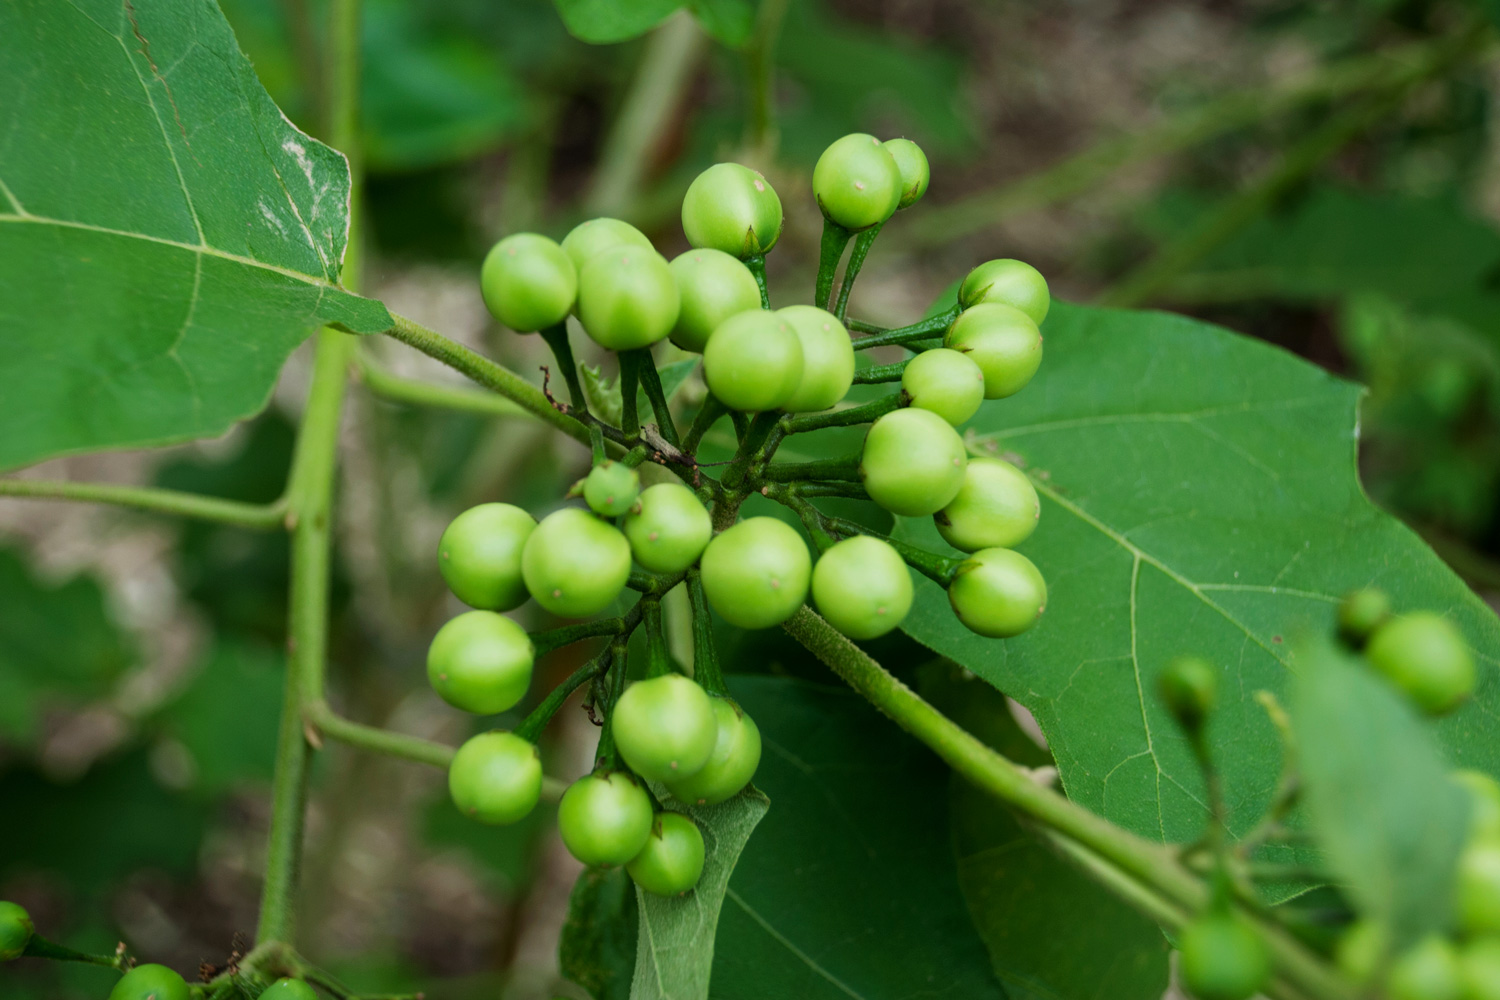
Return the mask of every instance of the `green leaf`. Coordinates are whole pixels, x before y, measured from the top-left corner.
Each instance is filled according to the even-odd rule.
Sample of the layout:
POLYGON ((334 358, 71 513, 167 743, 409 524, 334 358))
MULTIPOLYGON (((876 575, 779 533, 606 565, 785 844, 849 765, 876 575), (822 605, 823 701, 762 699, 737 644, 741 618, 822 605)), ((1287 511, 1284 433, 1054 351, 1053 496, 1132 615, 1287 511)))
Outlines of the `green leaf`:
POLYGON ((641 35, 660 23, 682 6, 683 0, 554 0, 560 15, 569 32, 583 41, 595 44, 605 44, 623 41, 641 35))
POLYGON ((345 293, 336 284, 348 231, 348 167, 342 156, 291 127, 262 89, 216 5, 198 0, 142 0, 136 2, 21 0, 0 7, 0 136, 0 324, 8 347, 0 364, 0 469, 67 452, 162 443, 216 434, 263 407, 285 356, 317 325, 336 324, 357 332, 376 332, 391 325, 383 305, 345 293))
POLYGON ((751 37, 755 23, 756 9, 751 0, 688 0, 687 6, 707 33, 722 44, 735 48, 743 46, 751 37))
POLYGON ((638 938, 638 906, 633 883, 625 870, 588 868, 580 875, 571 894, 567 921, 562 930, 559 953, 561 971, 569 979, 584 987, 595 1000, 629 1000, 638 938))
MULTIPOLYGON (((1359 586, 1378 585, 1392 594, 1398 609, 1427 608, 1450 616, 1480 657, 1482 678, 1476 699, 1437 727, 1443 749, 1453 762, 1500 774, 1500 683, 1496 683, 1500 627, 1493 613, 1409 530, 1371 505, 1359 486, 1355 465, 1358 389, 1283 351, 1203 323, 1164 314, 1096 310, 1057 304, 1045 327, 1046 359, 1032 385, 1011 399, 987 403, 973 421, 975 451, 1010 458, 1027 469, 1043 500, 1040 526, 1022 548, 1050 583, 1046 614, 1033 630, 1008 642, 982 639, 958 624, 941 589, 921 578, 907 633, 990 681, 1033 711, 1048 739, 1070 797, 1136 832, 1169 841, 1192 840, 1207 820, 1201 779, 1189 748, 1156 697, 1158 675, 1165 661, 1184 652, 1208 657, 1223 669, 1222 703, 1208 734, 1224 776, 1231 832, 1242 832, 1258 819, 1274 791, 1282 760, 1280 741, 1254 694, 1283 692, 1294 661, 1286 640, 1300 629, 1331 631, 1338 597, 1359 586)), ((902 520, 897 532, 935 551, 948 551, 929 520, 902 520)))
POLYGON ((1397 950, 1445 926, 1450 916, 1450 896, 1456 862, 1467 835, 1469 804, 1465 791, 1447 779, 1448 770, 1427 728, 1401 696, 1358 658, 1324 640, 1307 639, 1297 643, 1299 671, 1291 704, 1307 807, 1332 871, 1338 876, 1362 915, 1379 919, 1393 931, 1397 950))
POLYGON ((208 792, 223 792, 248 783, 270 783, 275 762, 277 725, 282 703, 285 657, 277 648, 231 641, 222 642, 208 653, 192 681, 157 717, 161 730, 185 750, 191 762, 190 776, 193 787, 208 792))

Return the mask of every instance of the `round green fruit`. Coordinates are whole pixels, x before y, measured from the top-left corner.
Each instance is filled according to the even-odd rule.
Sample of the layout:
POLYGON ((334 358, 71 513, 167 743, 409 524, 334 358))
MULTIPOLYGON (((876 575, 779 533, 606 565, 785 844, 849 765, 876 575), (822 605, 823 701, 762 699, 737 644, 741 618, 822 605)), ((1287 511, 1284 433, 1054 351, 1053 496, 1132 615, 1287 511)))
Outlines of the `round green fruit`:
POLYGON ((520 606, 528 597, 522 576, 520 555, 536 523, 535 518, 520 508, 506 503, 486 503, 466 510, 452 521, 441 537, 438 554, 439 569, 450 590, 464 603, 483 610, 506 611, 520 606))
POLYGON ((459 615, 443 625, 435 635, 427 654, 427 671, 430 684, 443 700, 458 709, 480 715, 496 714, 512 708, 525 696, 531 681, 535 652, 530 636, 513 620, 495 612, 476 610, 459 615))
POLYGON ((853 639, 871 639, 885 634, 897 627, 910 611, 913 599, 913 585, 909 569, 895 549, 884 540, 858 535, 840 541, 823 552, 813 568, 811 590, 819 612, 838 631, 853 639))
POLYGON ((968 355, 946 348, 935 348, 918 354, 908 362, 902 376, 901 385, 910 406, 936 413, 950 424, 956 426, 963 424, 975 414, 984 400, 984 374, 968 355))
POLYGON ((645 569, 660 573, 676 573, 685 570, 698 560, 711 539, 713 530, 711 515, 691 489, 679 483, 660 483, 644 490, 624 521, 624 532, 636 561, 645 569))
POLYGON ((779 408, 791 399, 801 383, 804 365, 800 339, 787 322, 768 310, 741 312, 724 321, 711 335, 703 353, 703 365, 705 380, 713 394, 730 409, 746 412, 757 412, 779 408))
POLYGON ((1033 266, 1015 259, 999 259, 985 262, 975 268, 966 276, 959 290, 959 303, 965 310, 982 303, 997 303, 1013 307, 1025 314, 1039 327, 1050 309, 1050 294, 1046 280, 1033 266))
POLYGON ((663 782, 696 774, 710 759, 716 744, 716 721, 711 699, 698 683, 680 674, 670 673, 633 683, 625 691, 614 708, 611 722, 616 748, 630 768, 646 780, 663 782))
POLYGON ((904 138, 888 140, 882 144, 895 162, 901 177, 902 192, 897 206, 898 210, 907 208, 922 198, 928 187, 930 179, 930 168, 926 155, 916 143, 904 138))
POLYGON ((680 308, 676 324, 670 336, 673 343, 684 350, 702 353, 713 331, 725 320, 739 313, 761 309, 762 303, 756 278, 740 260, 720 250, 707 248, 690 250, 676 257, 670 265, 680 296, 680 308))
POLYGON ((949 544, 965 552, 972 552, 987 548, 1012 548, 1032 535, 1040 519, 1040 502, 1034 486, 1022 471, 1010 463, 999 459, 980 457, 968 459, 962 486, 954 499, 933 517, 938 531, 949 544))
POLYGON ((696 886, 701 876, 705 860, 705 844, 701 833, 692 819, 679 813, 663 812, 657 815, 651 834, 641 852, 627 864, 627 871, 635 883, 647 892, 663 896, 677 896, 687 892, 696 886))
POLYGON ((639 853, 652 833, 653 821, 652 804, 646 792, 632 776, 622 770, 591 774, 571 784, 558 805, 558 828, 565 845, 572 855, 585 865, 616 866, 627 864, 639 853))
POLYGON ((830 312, 810 305, 794 305, 777 310, 776 317, 786 323, 799 340, 803 361, 802 374, 796 389, 781 406, 789 412, 809 412, 828 409, 842 400, 851 386, 855 369, 855 360, 852 342, 844 325, 830 312))
POLYGON ((458 748, 450 765, 448 775, 450 794, 455 804, 462 813, 482 823, 500 825, 517 822, 531 812, 539 801, 543 777, 539 753, 535 745, 514 733, 494 731, 475 735, 458 748))
POLYGON ((0 962, 6 962, 22 956, 34 933, 34 926, 29 914, 24 908, 14 902, 0 901, 0 962))
POLYGON ((1021 634, 1036 624, 1045 609, 1047 591, 1044 579, 1033 563, 1024 556, 1009 549, 996 548, 977 551, 961 564, 948 591, 950 603, 959 620, 975 633, 994 638, 1005 638, 1021 634))
POLYGON ((259 1000, 318 1000, 317 994, 311 986, 302 979, 290 978, 282 978, 271 984, 261 995, 259 1000))
POLYGON ((871 499, 891 513, 914 517, 934 514, 954 500, 964 484, 967 458, 963 440, 948 422, 933 412, 923 409, 907 408, 893 411, 877 419, 866 436, 860 466, 860 477, 871 499))
POLYGON ((611 218, 598 218, 578 224, 562 241, 561 247, 572 260, 580 276, 585 265, 595 256, 604 251, 620 246, 654 250, 652 243, 645 235, 633 226, 620 220, 611 218))
POLYGON ((848 230, 859 231, 884 222, 896 211, 904 191, 903 179, 897 162, 879 140, 867 134, 855 133, 839 138, 823 152, 815 166, 813 176, 813 190, 819 206, 826 218, 848 230))
POLYGON ((1470 830, 1470 843, 1488 840, 1500 841, 1500 783, 1487 774, 1473 770, 1458 770, 1451 775, 1452 779, 1466 789, 1471 797, 1470 830))
POLYGON ((1453 945, 1441 936, 1433 935, 1416 944, 1393 962, 1387 977, 1387 993, 1391 1000, 1462 1000, 1462 983, 1457 952, 1453 945))
POLYGON ((1180 952, 1179 971, 1184 987, 1198 1000, 1246 1000, 1259 992, 1269 979, 1271 971, 1270 959, 1265 944, 1256 930, 1232 914, 1209 914, 1188 925, 1182 933, 1179 943, 1180 952))
POLYGON ((481 271, 481 291, 488 310, 503 324, 518 332, 534 332, 562 322, 572 310, 576 299, 578 282, 577 270, 571 258, 556 242, 538 234, 520 233, 503 239, 494 246, 484 260, 481 271))
POLYGON ((1214 708, 1217 696, 1218 672, 1212 664, 1198 657, 1178 657, 1168 662, 1160 677, 1159 684, 1163 699, 1169 710, 1184 728, 1192 731, 1200 728, 1214 708))
POLYGON ((725 698, 712 698, 716 724, 716 742, 708 761, 696 774, 667 782, 668 789, 678 800, 690 805, 713 805, 733 797, 748 784, 758 767, 762 746, 760 733, 753 719, 736 705, 725 698))
POLYGON ((1500 937, 1491 937, 1468 942, 1459 952, 1460 977, 1464 986, 1463 1000, 1500 1000, 1500 937))
POLYGON ((1472 655, 1455 627, 1445 618, 1429 612, 1418 612, 1390 620, 1378 628, 1370 638, 1365 650, 1368 661, 1427 713, 1440 714, 1450 711, 1472 692, 1476 683, 1476 669, 1472 655))
POLYGON ((556 511, 541 522, 527 540, 522 557, 523 577, 528 590, 541 606, 553 614, 567 618, 585 618, 602 612, 617 598, 628 580, 631 562, 630 545, 619 530, 580 508, 569 507, 556 511))
POLYGON ((733 526, 712 539, 701 557, 701 576, 705 594, 713 609, 730 624, 743 628, 768 628, 786 621, 801 606, 807 596, 812 566, 807 546, 795 529, 774 517, 752 517, 733 526))
POLYGON ((191 993, 184 978, 170 968, 157 964, 144 964, 131 969, 118 981, 110 992, 108 1000, 189 1000, 191 993))
POLYGON ((766 253, 775 245, 781 233, 783 222, 782 205, 775 191, 760 172, 736 163, 718 163, 702 172, 691 184, 684 198, 682 208, 682 226, 688 241, 693 247, 714 249, 742 258, 766 253))
POLYGON ((984 377, 986 399, 1006 398, 1026 386, 1039 368, 1043 355, 1042 338, 1036 325, 1027 315, 1012 307, 996 303, 981 303, 961 313, 945 335, 944 346, 968 355, 978 365, 984 377))
POLYGON ((1337 617, 1340 633, 1351 642, 1361 645, 1383 624, 1391 617, 1391 601, 1386 593, 1376 588, 1365 588, 1348 593, 1339 604, 1337 617))
POLYGON ((583 492, 584 498, 590 509, 602 517, 617 517, 625 515, 634 505, 641 492, 640 478, 636 469, 612 460, 606 460, 592 468, 584 483, 583 492))
POLYGON ((1471 844, 1461 854, 1456 875, 1455 894, 1455 905, 1458 921, 1462 929, 1473 935, 1500 935, 1500 842, 1488 840, 1471 844))
POLYGON ((648 347, 666 337, 674 329, 680 309, 680 297, 670 265, 653 249, 617 246, 595 256, 582 269, 579 276, 578 317, 588 335, 603 347, 615 351, 648 347))
POLYGON ((1385 925, 1377 920, 1366 918, 1355 922, 1340 937, 1335 948, 1335 961, 1339 968, 1354 982, 1361 985, 1370 982, 1381 969, 1388 949, 1389 933, 1385 925))

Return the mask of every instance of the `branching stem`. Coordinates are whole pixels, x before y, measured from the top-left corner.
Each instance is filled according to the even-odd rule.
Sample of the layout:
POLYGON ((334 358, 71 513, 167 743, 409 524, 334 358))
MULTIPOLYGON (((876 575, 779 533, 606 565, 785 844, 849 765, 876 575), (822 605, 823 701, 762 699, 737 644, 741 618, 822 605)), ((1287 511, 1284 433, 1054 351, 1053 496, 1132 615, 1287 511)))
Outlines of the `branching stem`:
POLYGON ((0 480, 0 497, 53 499, 114 505, 138 510, 199 519, 255 530, 271 530, 283 527, 288 509, 287 497, 283 497, 269 504, 255 504, 204 496, 175 490, 97 483, 6 478, 0 480))

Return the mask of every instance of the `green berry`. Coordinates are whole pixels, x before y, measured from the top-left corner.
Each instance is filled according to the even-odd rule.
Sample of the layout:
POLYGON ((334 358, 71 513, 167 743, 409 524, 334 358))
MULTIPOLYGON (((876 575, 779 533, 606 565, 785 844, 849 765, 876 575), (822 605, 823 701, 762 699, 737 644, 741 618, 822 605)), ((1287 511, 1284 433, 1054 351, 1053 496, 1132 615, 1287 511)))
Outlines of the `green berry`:
POLYGON ((427 658, 427 672, 431 687, 449 704, 464 711, 482 715, 496 714, 512 708, 524 697, 530 685, 535 653, 530 637, 515 621, 495 612, 475 610, 460 615, 441 626, 430 645, 427 658))
POLYGON ((605 460, 591 470, 584 482, 583 492, 584 498, 590 509, 602 517, 617 517, 625 515, 634 505, 641 491, 640 478, 636 469, 612 460, 605 460))
POLYGON ((833 314, 811 305, 794 305, 778 310, 774 315, 785 323, 799 339, 803 361, 802 374, 796 389, 782 407, 790 412, 809 412, 828 409, 844 399, 852 383, 855 367, 853 345, 846 328, 833 314))
POLYGON ((1039 498, 1029 478, 1017 467, 1000 459, 980 457, 968 459, 962 485, 953 500, 933 516, 938 531, 949 544, 963 551, 972 552, 987 548, 1012 548, 1027 539, 1036 529, 1040 516, 1039 498))
POLYGON ((1464 987, 1463 1000, 1500 1000, 1500 937, 1490 937, 1469 942, 1459 952, 1460 976, 1464 987))
POLYGON ((712 538, 701 559, 702 584, 709 603, 728 623, 743 628, 768 628, 782 623, 798 610, 807 596, 812 566, 807 546, 796 530, 778 519, 763 516, 746 519, 712 538))
POLYGON ((627 871, 635 883, 647 892, 662 896, 680 896, 696 886, 701 876, 705 860, 705 846, 702 834, 692 819, 679 813, 664 812, 657 814, 651 834, 642 850, 627 866, 627 871))
POLYGON ((1388 973, 1387 992, 1391 1000, 1462 1000, 1462 982, 1457 953, 1453 945, 1441 936, 1433 935, 1421 941, 1396 959, 1388 973))
POLYGON ((770 311, 757 310, 737 314, 724 321, 712 334, 703 354, 704 377, 713 394, 730 409, 746 412, 757 412, 778 409, 791 399, 800 384, 803 373, 803 358, 800 340, 789 324, 770 311))
POLYGON ((289 978, 281 978, 268 987, 261 995, 259 1000, 318 1000, 316 992, 303 979, 289 978))
POLYGON ((10 961, 22 955, 34 934, 34 926, 29 914, 24 908, 14 902, 0 901, 0 962, 10 961))
POLYGON ((1500 935, 1500 842, 1487 840, 1469 845, 1460 856, 1455 885, 1455 903, 1459 926, 1472 935, 1500 935))
POLYGON ((672 342, 684 350, 701 353, 713 332, 723 321, 736 314, 761 309, 762 303, 756 278, 741 261, 719 250, 707 248, 690 250, 674 258, 670 267, 680 293, 681 304, 676 324, 670 335, 672 342))
POLYGON ((1024 556, 1009 549, 993 548, 974 553, 960 565, 948 591, 950 603, 959 620, 972 631, 988 637, 1003 638, 1018 635, 1032 627, 1044 612, 1047 594, 1045 581, 1033 563, 1024 556))
POLYGON ((109 995, 108 1000, 189 1000, 191 994, 188 986, 182 976, 167 967, 157 964, 144 964, 131 969, 117 982, 109 995))
POLYGON ((1198 657, 1178 657, 1168 662, 1159 679, 1161 695, 1169 710, 1182 726, 1190 732, 1199 730, 1214 708, 1217 696, 1218 672, 1212 664, 1198 657))
POLYGON ((1270 979, 1271 967, 1266 946, 1256 930, 1231 913, 1205 915, 1189 924, 1183 931, 1179 942, 1180 952, 1179 971, 1183 985, 1198 1000, 1247 1000, 1261 990, 1270 979))
POLYGON ((571 258, 580 276, 584 267, 593 257, 606 250, 621 246, 645 249, 654 249, 650 240, 635 227, 618 219, 608 218, 598 218, 578 224, 562 241, 561 247, 571 258))
POLYGON ((1355 922, 1340 936, 1335 949, 1335 959, 1339 968, 1357 984, 1369 983, 1382 967, 1388 947, 1389 934, 1384 924, 1378 921, 1366 918, 1355 922))
POLYGON ((822 554, 813 568, 811 590, 819 612, 838 631, 853 639, 872 639, 890 632, 902 622, 910 610, 913 599, 913 586, 910 571, 902 558, 889 543, 872 537, 856 535, 836 543, 822 554))
POLYGON ((902 181, 902 192, 898 205, 898 210, 907 208, 922 198, 928 187, 930 179, 930 168, 926 155, 916 143, 904 138, 888 140, 882 144, 896 163, 902 181))
POLYGON ((986 262, 976 267, 966 276, 959 290, 959 302, 962 308, 967 309, 982 303, 997 303, 1013 307, 1024 313, 1039 327, 1050 309, 1050 296, 1046 280, 1033 266, 1018 260, 999 259, 986 262))
POLYGON ((984 374, 968 355, 946 348, 935 348, 918 354, 908 362, 903 372, 901 384, 910 406, 936 413, 953 426, 958 426, 970 419, 978 410, 984 399, 984 374))
POLYGON ((573 309, 578 287, 577 269, 568 254, 555 242, 538 234, 520 233, 503 239, 494 246, 484 260, 481 271, 481 291, 487 307, 497 320, 519 333, 534 332, 562 322, 573 309))
POLYGON ((696 774, 667 782, 668 789, 678 800, 690 805, 713 805, 724 801, 739 793, 749 782, 756 772, 761 755, 762 743, 758 727, 748 714, 726 698, 712 698, 716 724, 716 742, 708 761, 696 774))
POLYGON ((537 522, 530 514, 518 507, 503 503, 486 503, 466 510, 455 518, 444 532, 439 543, 439 569, 450 590, 463 602, 475 608, 498 611, 512 610, 524 603, 528 596, 521 573, 521 552, 537 522))
POLYGON ((569 785, 559 804, 558 828, 565 845, 572 855, 585 865, 616 866, 627 864, 643 849, 653 829, 653 811, 650 799, 638 782, 625 771, 597 772, 569 785))
POLYGON ((1007 305, 984 302, 961 313, 945 335, 944 346, 964 353, 977 363, 984 377, 986 399, 1006 398, 1026 386, 1039 368, 1042 358, 1042 338, 1036 324, 1024 313, 1007 305))
POLYGON ((493 825, 502 825, 516 822, 530 813, 539 801, 542 784, 542 770, 539 753, 535 745, 514 733, 495 731, 475 735, 458 748, 450 765, 448 775, 450 794, 455 804, 462 813, 480 822, 493 825))
POLYGON ((813 189, 816 199, 825 217, 848 230, 857 231, 885 222, 896 210, 904 192, 902 173, 890 151, 874 137, 864 133, 854 133, 838 139, 823 152, 813 170, 813 189))
POLYGON ((697 561, 712 537, 712 519, 706 507, 690 489, 679 483, 662 483, 646 488, 625 518, 624 531, 636 562, 649 571, 672 574, 685 570, 697 561))
POLYGON ((1388 621, 1376 630, 1370 638, 1365 650, 1368 661, 1427 713, 1440 714, 1450 711, 1471 693, 1476 683, 1476 670, 1472 655, 1455 627, 1442 616, 1426 612, 1418 612, 1388 621))
POLYGON ((928 516, 944 508, 957 496, 964 483, 967 458, 963 440, 943 418, 928 410, 908 408, 894 411, 877 419, 866 436, 860 466, 861 479, 871 499, 890 512, 905 516, 928 516))
POLYGON ((696 248, 711 248, 742 258, 766 253, 776 244, 782 230, 783 214, 779 197, 760 172, 736 163, 719 163, 702 172, 691 184, 684 198, 682 208, 682 225, 689 243, 696 248))
POLYGON ((1377 629, 1389 619, 1391 612, 1391 601, 1383 591, 1373 588, 1364 588, 1346 594, 1339 605, 1337 615, 1340 633, 1351 642, 1362 645, 1377 629))
POLYGON ((646 780, 663 782, 694 775, 707 764, 715 748, 716 724, 712 701, 696 682, 680 674, 671 673, 630 684, 614 707, 611 723, 617 749, 630 768, 646 780))
POLYGON ((585 618, 602 612, 617 598, 628 580, 631 562, 630 545, 618 529, 579 508, 563 508, 544 518, 527 540, 522 557, 523 577, 528 590, 543 608, 559 617, 585 618))
POLYGON ((1500 841, 1500 783, 1487 774, 1473 770, 1458 770, 1451 775, 1452 779, 1466 789, 1471 797, 1470 832, 1470 842, 1489 840, 1500 841))
POLYGON ((582 269, 579 276, 578 317, 590 337, 605 348, 616 351, 647 347, 666 337, 676 324, 680 308, 680 297, 670 265, 653 249, 617 246, 595 256, 582 269))

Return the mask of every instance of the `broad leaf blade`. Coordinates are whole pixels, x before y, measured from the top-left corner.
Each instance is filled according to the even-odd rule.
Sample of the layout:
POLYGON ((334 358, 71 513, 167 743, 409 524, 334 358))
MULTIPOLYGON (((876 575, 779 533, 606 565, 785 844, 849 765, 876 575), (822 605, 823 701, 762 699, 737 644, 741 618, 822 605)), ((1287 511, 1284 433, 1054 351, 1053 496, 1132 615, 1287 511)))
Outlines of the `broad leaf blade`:
POLYGON ((623 869, 604 870, 591 868, 584 871, 575 883, 570 899, 568 916, 561 935, 559 954, 561 971, 567 978, 585 988, 595 1000, 629 1000, 637 946, 639 918, 634 884, 623 869))
POLYGON ((597 44, 620 42, 643 34, 660 23, 682 6, 683 0, 554 0, 560 16, 569 32, 582 41, 597 44))
POLYGON ((216 434, 263 406, 285 356, 318 324, 336 324, 361 333, 390 326, 384 306, 343 292, 336 284, 348 230, 348 169, 342 155, 303 135, 287 122, 259 84, 216 5, 208 0, 141 0, 135 3, 19 0, 0 9, 0 247, 0 323, 7 349, 0 363, 0 410, 8 429, 0 441, 0 469, 66 452, 166 442, 216 434))

